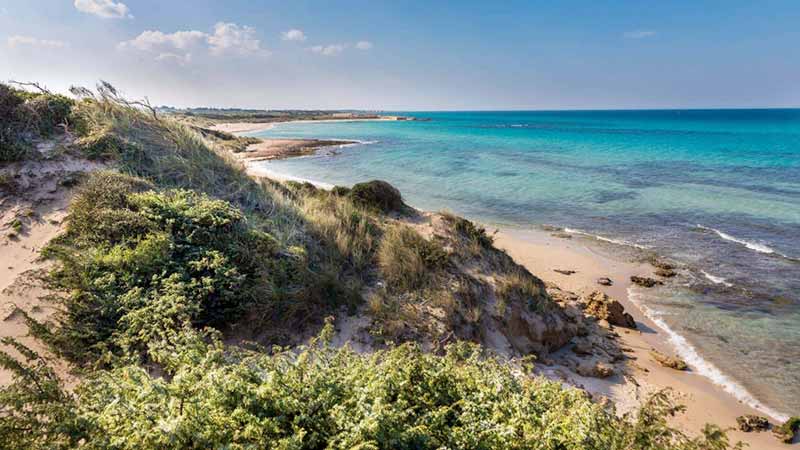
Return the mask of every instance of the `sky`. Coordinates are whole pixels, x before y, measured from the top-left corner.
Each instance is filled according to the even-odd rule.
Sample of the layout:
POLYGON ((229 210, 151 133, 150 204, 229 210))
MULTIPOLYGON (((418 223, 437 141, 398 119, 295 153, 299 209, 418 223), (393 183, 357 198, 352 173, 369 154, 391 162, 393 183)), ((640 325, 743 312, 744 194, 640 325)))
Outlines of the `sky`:
POLYGON ((202 106, 283 109, 453 110, 716 108, 739 107, 800 107, 800 0, 560 0, 499 1, 311 0, 0 0, 0 80, 39 81, 52 90, 63 91, 72 85, 92 86, 102 78, 132 98, 148 97, 153 104, 183 107, 202 106))

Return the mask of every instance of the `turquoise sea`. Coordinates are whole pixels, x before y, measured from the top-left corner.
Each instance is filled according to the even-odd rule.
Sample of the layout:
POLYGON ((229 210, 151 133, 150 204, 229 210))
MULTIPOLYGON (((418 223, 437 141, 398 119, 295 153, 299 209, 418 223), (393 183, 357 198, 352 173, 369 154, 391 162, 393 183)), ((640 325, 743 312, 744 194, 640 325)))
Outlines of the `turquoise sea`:
POLYGON ((651 251, 679 262, 683 268, 678 279, 661 289, 631 291, 632 298, 667 330, 674 345, 698 373, 709 377, 733 394, 777 418, 800 413, 800 110, 755 110, 564 111, 560 112, 398 112, 430 121, 386 122, 288 123, 253 135, 267 137, 308 137, 359 140, 365 144, 321 151, 318 155, 266 163, 268 170, 318 182, 346 185, 370 179, 385 179, 399 188, 410 205, 427 210, 447 209, 485 223, 528 228, 549 224, 617 243, 622 251, 651 251))

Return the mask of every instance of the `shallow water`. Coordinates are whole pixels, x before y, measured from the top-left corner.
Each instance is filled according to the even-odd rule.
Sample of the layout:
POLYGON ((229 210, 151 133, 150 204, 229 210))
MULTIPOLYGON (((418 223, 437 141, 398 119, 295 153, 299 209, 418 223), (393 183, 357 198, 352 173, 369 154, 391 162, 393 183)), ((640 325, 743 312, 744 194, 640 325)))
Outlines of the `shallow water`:
POLYGON ((696 348, 697 357, 725 376, 705 373, 744 399, 749 396, 776 415, 800 413, 800 278, 800 110, 695 110, 685 111, 466 112, 404 113, 432 119, 427 122, 369 122, 281 124, 257 136, 356 139, 373 143, 338 149, 333 157, 327 149, 316 156, 264 163, 272 171, 328 183, 347 185, 370 179, 385 179, 398 187, 411 205, 428 210, 447 209, 484 222, 526 227, 548 223, 654 251, 686 265, 676 281, 663 289, 637 291, 636 298, 683 340, 675 345, 696 348))

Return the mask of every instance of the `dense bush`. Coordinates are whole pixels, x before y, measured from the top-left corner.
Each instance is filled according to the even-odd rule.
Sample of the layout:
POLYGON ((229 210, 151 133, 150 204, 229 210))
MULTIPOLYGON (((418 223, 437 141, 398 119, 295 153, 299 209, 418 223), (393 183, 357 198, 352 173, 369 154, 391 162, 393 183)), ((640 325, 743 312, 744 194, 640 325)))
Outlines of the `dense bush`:
POLYGON ((405 208, 400 192, 390 184, 381 180, 375 180, 356 184, 350 189, 348 194, 353 201, 363 206, 383 212, 401 211, 405 208))
MULTIPOLYGON (((409 344, 364 356, 346 348, 334 349, 319 341, 300 351, 281 352, 271 356, 259 353, 227 353, 215 336, 186 329, 155 349, 153 357, 162 363, 167 376, 153 376, 137 365, 97 372, 70 394, 57 387, 52 374, 31 355, 31 363, 15 365, 15 384, 0 391, 0 434, 16 448, 69 448, 77 446, 88 449, 253 449, 582 449, 725 449, 728 443, 722 431, 707 427, 706 436, 692 440, 668 426, 667 419, 679 410, 665 393, 657 393, 634 415, 621 418, 590 400, 583 391, 540 378, 484 355, 478 346, 462 343, 448 346, 443 357, 425 353, 416 345, 409 344), (25 407, 13 400, 19 398, 26 398, 25 407)), ((327 327, 322 335, 330 336, 333 327, 327 327)))
POLYGON ((149 185, 143 180, 101 172, 90 178, 75 199, 68 218, 67 234, 48 248, 47 253, 61 262, 52 275, 53 285, 66 293, 59 326, 50 338, 58 342, 61 353, 79 361, 108 349, 115 354, 146 354, 148 342, 188 323, 221 327, 240 316, 248 306, 273 299, 272 292, 276 282, 284 283, 298 269, 291 267, 292 260, 277 257, 278 247, 270 236, 249 226, 240 211, 229 203, 185 190, 137 192, 149 185))

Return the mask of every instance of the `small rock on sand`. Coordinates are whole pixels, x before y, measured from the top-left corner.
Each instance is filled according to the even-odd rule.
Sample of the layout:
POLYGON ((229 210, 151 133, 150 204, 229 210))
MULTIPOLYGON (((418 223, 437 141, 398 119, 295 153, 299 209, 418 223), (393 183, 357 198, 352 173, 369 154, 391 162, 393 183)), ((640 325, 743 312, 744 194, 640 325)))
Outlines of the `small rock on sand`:
POLYGON ((677 357, 665 355, 653 349, 650 351, 650 355, 660 364, 665 367, 671 368, 677 370, 686 370, 688 366, 685 361, 677 357))
POLYGON ((575 270, 561 269, 554 269, 555 272, 565 275, 572 275, 576 273, 576 271, 575 270))
POLYGON ((576 368, 576 372, 580 375, 587 377, 602 378, 606 378, 614 374, 614 369, 610 365, 600 362, 585 361, 580 363, 576 368))
POLYGON ((611 286, 613 285, 613 281, 609 278, 607 277, 603 277, 598 279, 597 278, 597 283, 604 286, 611 286))

